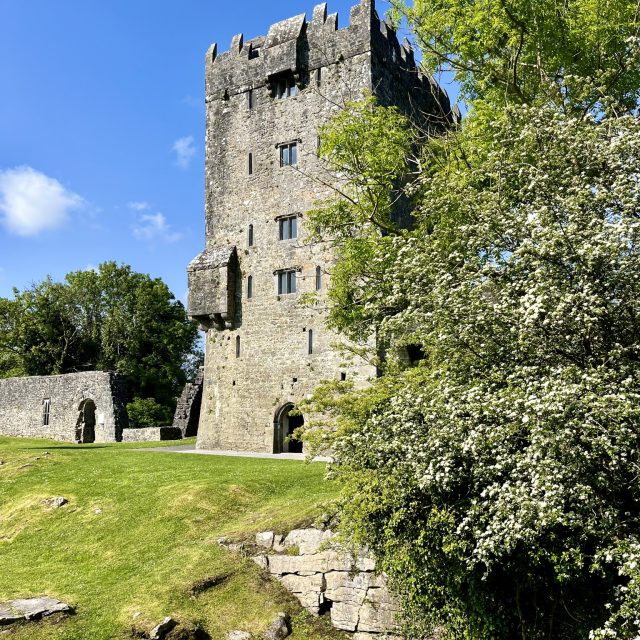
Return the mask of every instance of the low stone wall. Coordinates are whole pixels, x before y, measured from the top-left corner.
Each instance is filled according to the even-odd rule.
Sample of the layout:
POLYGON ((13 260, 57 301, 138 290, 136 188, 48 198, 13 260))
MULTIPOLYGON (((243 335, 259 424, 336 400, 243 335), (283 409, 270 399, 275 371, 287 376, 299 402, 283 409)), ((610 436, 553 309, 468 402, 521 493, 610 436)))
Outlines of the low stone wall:
POLYGON ((398 633, 396 618, 400 611, 399 605, 387 588, 385 576, 375 574, 375 559, 363 550, 356 557, 335 543, 332 531, 311 528, 291 531, 286 537, 267 532, 256 534, 256 545, 261 551, 251 558, 292 592, 307 610, 316 615, 329 613, 333 627, 352 633, 357 640, 371 640, 382 635, 391 636, 398 633))
POLYGON ((157 441, 178 440, 182 439, 182 433, 180 427, 166 426, 165 427, 143 428, 134 428, 122 430, 122 442, 140 442, 157 441))
POLYGON ((113 442, 119 440, 122 429, 128 426, 126 410, 127 392, 125 383, 118 374, 109 372, 86 372, 63 375, 9 378, 0 380, 0 435, 52 439, 64 441, 113 442), (84 440, 82 436, 82 424, 86 417, 82 409, 90 400, 91 406, 92 437, 84 440))

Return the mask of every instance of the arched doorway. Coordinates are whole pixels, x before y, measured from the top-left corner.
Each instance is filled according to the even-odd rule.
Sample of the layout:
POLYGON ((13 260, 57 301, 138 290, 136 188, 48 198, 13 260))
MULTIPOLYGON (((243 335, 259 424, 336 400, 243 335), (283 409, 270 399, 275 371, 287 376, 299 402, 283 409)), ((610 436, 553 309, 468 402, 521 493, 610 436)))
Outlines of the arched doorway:
POLYGON ((79 410, 79 415, 76 427, 76 441, 81 444, 95 442, 95 416, 96 406, 93 400, 89 399, 85 399, 80 403, 79 410))
POLYGON ((275 417, 274 426, 274 453, 303 453, 303 441, 290 439, 295 430, 304 425, 304 418, 302 414, 295 413, 290 415, 296 408, 292 403, 287 403, 278 410, 275 417))

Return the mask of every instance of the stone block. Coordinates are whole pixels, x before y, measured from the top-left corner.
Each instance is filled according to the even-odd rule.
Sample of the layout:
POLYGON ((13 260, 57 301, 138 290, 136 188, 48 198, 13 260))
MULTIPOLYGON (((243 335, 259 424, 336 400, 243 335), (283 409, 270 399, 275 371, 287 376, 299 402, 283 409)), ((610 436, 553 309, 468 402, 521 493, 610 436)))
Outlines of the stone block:
POLYGON ((334 602, 339 602, 351 604, 359 606, 363 604, 367 596, 371 580, 371 574, 363 573, 352 575, 347 572, 337 571, 333 571, 325 574, 326 586, 325 594, 326 598, 334 602))
POLYGON ((269 556, 269 570, 271 574, 282 575, 295 573, 301 575, 311 575, 317 573, 325 573, 332 570, 345 571, 349 571, 351 567, 351 560, 343 555, 333 551, 327 551, 316 554, 303 556, 275 555, 269 556))
POLYGON ((321 546, 329 541, 333 535, 331 531, 325 531, 313 528, 303 529, 292 530, 286 537, 284 541, 285 548, 298 547, 300 555, 308 555, 315 554, 320 550, 321 546))
POLYGON ((274 536, 274 532, 270 531, 266 531, 268 532, 257 533, 255 538, 255 542, 258 547, 269 549, 273 546, 274 536))
POLYGON ((366 601, 359 610, 359 619, 358 630, 366 632, 381 633, 390 632, 397 628, 397 623, 396 619, 400 609, 394 605, 386 604, 380 604, 374 605, 366 601))
POLYGON ((317 574, 310 576, 301 576, 294 574, 289 574, 278 578, 284 587, 296 597, 304 608, 317 615, 321 604, 323 600, 323 593, 325 584, 323 574, 317 574))
POLYGON ((332 625, 337 628, 346 631, 355 631, 358 626, 360 611, 360 606, 343 602, 334 603, 330 611, 332 625))

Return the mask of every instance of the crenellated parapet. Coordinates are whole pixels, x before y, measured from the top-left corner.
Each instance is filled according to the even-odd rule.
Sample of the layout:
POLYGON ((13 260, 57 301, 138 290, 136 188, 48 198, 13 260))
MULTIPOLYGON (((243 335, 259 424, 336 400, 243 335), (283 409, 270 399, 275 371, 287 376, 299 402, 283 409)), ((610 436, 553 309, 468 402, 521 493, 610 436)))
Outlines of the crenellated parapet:
POLYGON ((410 76, 415 87, 431 94, 448 112, 449 108, 448 97, 432 78, 422 73, 417 66, 412 46, 406 39, 401 43, 394 28, 379 17, 375 7, 375 0, 362 0, 351 9, 349 25, 340 30, 338 13, 329 14, 327 2, 314 7, 311 20, 301 14, 272 25, 266 35, 246 41, 241 33, 234 37, 229 50, 220 54, 216 43, 206 53, 206 101, 224 100, 248 90, 275 84, 276 79, 284 74, 291 74, 299 88, 304 88, 311 80, 315 71, 324 67, 345 62, 352 58, 370 52, 382 66, 387 65, 396 72, 410 76))

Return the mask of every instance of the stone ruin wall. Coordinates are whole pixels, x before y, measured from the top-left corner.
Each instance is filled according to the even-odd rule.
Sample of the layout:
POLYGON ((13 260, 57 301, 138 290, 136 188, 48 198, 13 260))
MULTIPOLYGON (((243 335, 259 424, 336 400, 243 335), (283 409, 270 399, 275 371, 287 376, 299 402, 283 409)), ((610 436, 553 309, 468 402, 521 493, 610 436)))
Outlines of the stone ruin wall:
POLYGON ((197 435, 202 399, 202 392, 204 376, 204 368, 202 367, 199 372, 194 381, 186 384, 177 402, 173 420, 173 427, 179 428, 181 433, 182 438, 192 437, 197 435))
POLYGON ((270 531, 256 534, 255 545, 233 544, 221 539, 220 544, 231 550, 251 554, 251 559, 295 596, 306 610, 315 615, 329 615, 332 625, 336 628, 350 633, 355 640, 375 640, 398 636, 401 609, 396 599, 389 590, 385 576, 376 572, 375 559, 363 548, 355 555, 336 542, 333 531, 313 528, 293 530, 285 536, 270 531))
POLYGON ((314 391, 321 379, 347 379, 363 386, 376 372, 374 367, 358 356, 346 360, 334 345, 340 338, 325 327, 327 287, 337 257, 326 243, 309 243, 304 226, 305 214, 319 201, 334 194, 321 180, 332 182, 318 156, 318 127, 328 121, 348 101, 361 98, 365 91, 375 92, 385 104, 398 104, 403 111, 449 112, 448 98, 430 79, 418 73, 411 49, 399 43, 394 31, 379 19, 372 0, 363 0, 351 10, 349 26, 339 29, 337 14, 327 15, 327 4, 317 5, 309 22, 303 14, 272 26, 267 36, 244 41, 242 34, 234 38, 230 51, 220 54, 214 44, 206 55, 206 169, 205 173, 206 249, 190 266, 190 313, 207 328, 204 386, 198 441, 198 448, 277 452, 277 415, 284 406, 294 405, 314 391), (278 100, 273 93, 273 80, 284 73, 293 75, 300 92, 296 96, 278 100), (299 288, 296 294, 277 295, 277 271, 295 269, 299 288), (278 216, 298 215, 299 233, 295 240, 278 239, 278 216), (277 145, 292 141, 298 142, 298 167, 280 167, 277 145), (315 275, 318 266, 323 274, 316 304, 301 304, 301 294, 316 294, 315 275), (313 354, 308 353, 308 333, 313 330, 313 354), (247 297, 248 276, 252 276, 253 296, 247 297), (253 158, 253 175, 248 175, 248 154, 253 158), (253 246, 247 241, 250 224, 253 228, 253 246), (249 92, 252 91, 253 107, 249 109, 249 92))
POLYGON ((95 442, 115 442, 121 439, 122 429, 127 426, 126 406, 127 398, 124 384, 117 374, 109 372, 85 372, 52 376, 41 376, 0 379, 0 435, 19 437, 40 438, 74 442, 76 437, 76 427, 80 414, 80 408, 83 401, 89 399, 95 403, 96 409, 95 442), (43 425, 43 402, 46 398, 50 400, 49 425, 43 425))

